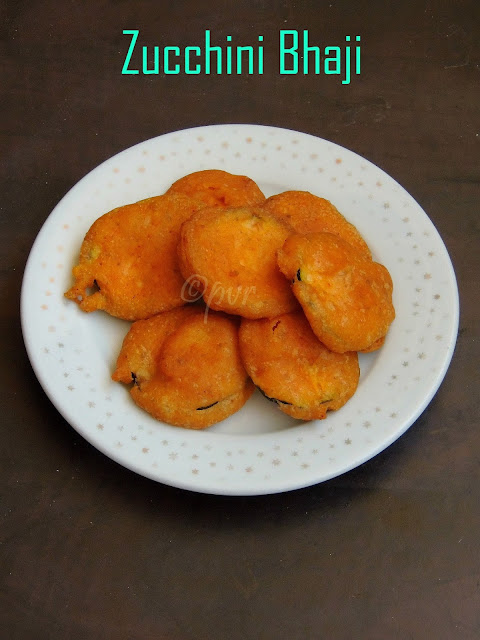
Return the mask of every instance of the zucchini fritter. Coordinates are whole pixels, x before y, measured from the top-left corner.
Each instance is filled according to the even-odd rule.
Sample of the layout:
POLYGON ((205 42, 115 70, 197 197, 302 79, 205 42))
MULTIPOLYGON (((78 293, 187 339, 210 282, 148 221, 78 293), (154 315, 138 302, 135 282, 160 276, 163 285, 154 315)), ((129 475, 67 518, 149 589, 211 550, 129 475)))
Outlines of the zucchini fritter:
POLYGON ((242 320, 239 334, 241 353, 244 364, 253 381, 267 398, 276 402, 281 411, 296 418, 304 420, 324 419, 328 410, 336 410, 345 404, 355 392, 359 378, 358 355, 353 352, 341 354, 331 352, 315 337, 302 311, 292 313, 285 314, 272 319, 252 320, 242 320))
POLYGON ((273 196, 265 201, 263 208, 279 219, 289 224, 297 233, 328 232, 339 236, 363 252, 367 257, 372 255, 366 243, 354 225, 349 222, 345 218, 330 201, 305 191, 287 191, 273 196))
POLYGON ((124 340, 112 378, 116 381, 133 384, 130 393, 136 404, 157 419, 172 425, 193 429, 203 429, 226 418, 240 409, 253 392, 254 387, 241 362, 238 341, 238 321, 223 314, 211 312, 206 316, 203 308, 196 306, 186 306, 134 323, 124 340))
POLYGON ((179 179, 168 189, 167 193, 181 193, 202 201, 206 206, 238 207, 259 204, 265 201, 265 196, 253 180, 245 176, 231 174, 221 170, 204 170, 190 174, 179 179))
POLYGON ((65 293, 66 297, 76 302, 83 311, 88 313, 100 308, 113 316, 128 320, 135 320, 149 317, 160 312, 183 305, 182 292, 183 280, 178 266, 177 247, 181 224, 203 205, 186 196, 176 194, 155 197, 117 208, 97 219, 87 233, 81 247, 79 262, 73 269, 74 285, 65 293))
POLYGON ((382 340, 395 316, 392 300, 392 280, 387 269, 370 258, 341 238, 329 233, 311 233, 306 235, 294 234, 289 237, 278 254, 278 263, 281 270, 292 283, 292 290, 299 301, 315 334, 330 350, 341 353, 349 351, 368 351, 381 346, 382 340))
POLYGON ((250 318, 271 317, 299 308, 289 285, 280 272, 276 262, 276 253, 292 230, 285 224, 257 207, 225 208, 203 208, 183 224, 178 252, 181 271, 186 281, 195 281, 209 307, 250 318))

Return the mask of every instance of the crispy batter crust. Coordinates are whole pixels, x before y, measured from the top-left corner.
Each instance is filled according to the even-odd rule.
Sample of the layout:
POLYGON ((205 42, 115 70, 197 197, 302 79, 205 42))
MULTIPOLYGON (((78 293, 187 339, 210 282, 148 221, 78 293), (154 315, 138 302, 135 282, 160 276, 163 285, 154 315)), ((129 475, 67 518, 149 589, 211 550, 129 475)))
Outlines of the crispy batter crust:
POLYGON ((182 293, 183 279, 178 266, 177 247, 181 224, 203 205, 184 195, 175 194, 155 197, 117 208, 96 220, 86 235, 80 250, 79 264, 73 268, 74 285, 65 293, 66 297, 76 302, 83 311, 88 312, 101 309, 114 316, 128 320, 135 320, 149 317, 162 311, 183 305, 182 293), (89 293, 90 288, 99 289, 89 293))
POLYGON ((239 336, 242 358, 248 373, 254 382, 268 398, 276 402, 281 411, 296 418, 304 420, 324 419, 328 410, 335 410, 344 405, 356 390, 359 378, 358 356, 355 352, 340 354, 331 352, 318 340, 312 331, 302 311, 282 315, 272 319, 252 320, 242 320, 239 336))
POLYGON ((186 306, 134 323, 124 341, 112 378, 116 381, 133 384, 130 392, 135 403, 157 419, 173 425, 193 429, 203 429, 226 418, 242 407, 255 388, 247 375, 240 358, 238 339, 238 320, 210 311, 206 317, 203 308, 196 306, 186 306))
POLYGON ((293 292, 301 304, 315 334, 331 350, 341 353, 349 351, 368 351, 381 345, 380 341, 386 334, 395 314, 392 302, 392 281, 388 270, 381 264, 374 262, 343 239, 330 233, 312 233, 303 235, 295 234, 289 237, 278 254, 278 263, 281 270, 292 283, 293 292))
POLYGON ((205 170, 190 174, 177 180, 166 193, 180 193, 201 200, 207 206, 238 207, 259 204, 265 201, 265 197, 254 181, 245 176, 232 174, 219 170, 205 170))
POLYGON ((366 243, 354 225, 347 221, 331 202, 325 199, 304 191, 287 191, 282 193, 272 196, 265 201, 263 207, 277 218, 287 223, 298 233, 327 232, 340 236, 367 256, 372 256, 366 243))
POLYGON ((361 350, 362 353, 367 353, 375 351, 381 348, 385 342, 385 340, 386 336, 383 336, 377 340, 367 348, 361 350))
POLYGON ((228 209, 208 208, 200 210, 182 226, 181 238, 178 250, 180 268, 185 279, 190 282, 194 281, 202 292, 205 301, 209 307, 250 318, 272 317, 281 313, 288 312, 298 307, 290 288, 280 272, 276 263, 276 253, 291 232, 289 227, 258 207, 245 207, 228 209))

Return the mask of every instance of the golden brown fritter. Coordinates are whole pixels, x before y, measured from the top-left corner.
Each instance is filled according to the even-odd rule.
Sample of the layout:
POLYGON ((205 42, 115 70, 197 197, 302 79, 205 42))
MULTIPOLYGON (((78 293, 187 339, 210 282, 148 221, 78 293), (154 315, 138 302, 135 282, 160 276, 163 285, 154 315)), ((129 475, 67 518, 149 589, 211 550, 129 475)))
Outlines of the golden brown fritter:
POLYGON ((312 233, 303 235, 297 234, 291 235, 278 253, 278 263, 282 272, 292 283, 293 292, 299 301, 315 334, 330 350, 339 352, 371 350, 375 343, 385 336, 395 315, 392 299, 393 284, 389 273, 384 266, 373 261, 340 237, 327 233, 312 233))
POLYGON ((359 377, 358 355, 353 352, 341 354, 330 352, 315 336, 303 313, 300 311, 282 315, 272 319, 252 320, 242 320, 239 336, 242 358, 247 371, 254 382, 268 399, 273 400, 284 413, 303 420, 324 419, 328 410, 337 410, 349 400, 357 388, 359 377))
POLYGON ((167 193, 181 193, 199 200, 206 206, 238 207, 259 204, 265 201, 265 197, 255 182, 246 176, 236 175, 220 170, 204 170, 187 175, 179 179, 168 189, 167 193))
POLYGON ((101 309, 113 316, 128 320, 147 318, 162 311, 183 305, 182 292, 183 279, 178 266, 177 249, 181 224, 203 205, 185 195, 163 195, 117 208, 97 219, 87 233, 81 247, 79 262, 73 269, 74 285, 65 293, 66 297, 76 302, 82 310, 88 312, 101 309))
POLYGON ((241 362, 238 341, 238 320, 213 311, 205 315, 205 309, 198 306, 187 306, 163 313, 148 319, 135 322, 126 336, 112 378, 116 381, 133 384, 130 393, 136 404, 158 420, 177 426, 193 429, 203 429, 226 418, 239 410, 250 396, 254 388, 241 362))
POLYGON ((385 340, 386 336, 383 336, 377 340, 367 348, 361 350, 362 353, 367 353, 375 351, 381 348, 385 342, 385 340))
POLYGON ((298 233, 329 232, 339 236, 368 256, 372 255, 366 243, 354 225, 347 221, 331 202, 325 199, 304 191, 287 191, 282 193, 272 196, 265 201, 263 207, 277 218, 287 223, 298 233))
POLYGON ((298 307, 289 285, 278 269, 276 261, 276 253, 291 232, 289 227, 258 207, 229 208, 206 208, 197 212, 182 226, 180 243, 178 248, 180 267, 185 280, 196 284, 209 307, 250 318, 272 317, 281 313, 288 312, 298 307))

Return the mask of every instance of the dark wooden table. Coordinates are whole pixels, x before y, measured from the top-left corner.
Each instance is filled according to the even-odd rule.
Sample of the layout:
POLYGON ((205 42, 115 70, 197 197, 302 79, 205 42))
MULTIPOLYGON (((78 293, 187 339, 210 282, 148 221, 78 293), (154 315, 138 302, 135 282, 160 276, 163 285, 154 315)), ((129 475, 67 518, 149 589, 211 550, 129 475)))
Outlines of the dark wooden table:
POLYGON ((397 638, 476 639, 480 637, 480 480, 478 286, 479 261, 480 15, 477 1, 430 0, 423 3, 377 0, 286 1, 70 2, 5 0, 0 7, 1 53, 1 308, 2 350, 1 385, 0 636, 11 640, 188 639, 397 638), (252 498, 228 498, 190 493, 157 484, 124 469, 91 447, 65 422, 45 396, 30 367, 20 329, 19 294, 24 266, 34 238, 57 201, 88 171, 122 149, 159 134, 198 125, 229 122, 266 124, 304 131, 342 144, 384 168, 418 200, 442 235, 456 268, 461 300, 460 332, 452 364, 437 395, 411 429, 387 450, 359 468, 326 483, 290 493, 252 498), (209 30, 220 40, 230 33, 238 42, 264 35, 265 69, 264 75, 121 75, 128 42, 123 29, 139 29, 146 44, 193 45, 209 30), (343 43, 345 34, 362 34, 362 73, 345 86, 334 76, 279 75, 276 55, 279 29, 309 30, 312 42, 324 45, 343 43))

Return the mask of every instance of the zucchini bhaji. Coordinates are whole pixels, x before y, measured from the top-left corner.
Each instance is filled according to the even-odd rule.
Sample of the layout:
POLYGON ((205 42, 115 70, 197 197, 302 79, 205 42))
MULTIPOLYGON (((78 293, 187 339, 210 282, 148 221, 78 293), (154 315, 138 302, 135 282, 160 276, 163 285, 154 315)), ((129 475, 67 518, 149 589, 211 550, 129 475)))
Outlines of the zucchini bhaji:
POLYGON ((244 364, 254 383, 268 399, 276 402, 281 411, 296 418, 304 420, 324 419, 328 410, 335 410, 344 405, 356 390, 359 378, 358 355, 354 352, 340 354, 331 352, 317 338, 312 331, 303 313, 300 311, 279 316, 273 319, 253 320, 242 320, 240 331, 240 346, 244 364))
POLYGON ((283 273, 292 283, 292 290, 299 301, 315 334, 330 350, 340 352, 370 350, 381 345, 395 314, 392 302, 392 281, 388 270, 341 238, 332 234, 319 232, 302 235, 294 234, 289 237, 278 254, 278 263, 283 273))
POLYGON ((149 317, 160 312, 183 305, 182 292, 183 280, 177 263, 177 248, 181 225, 202 205, 187 196, 175 194, 159 196, 117 208, 97 219, 87 233, 80 250, 79 264, 73 268, 74 285, 65 293, 66 297, 76 302, 83 311, 88 313, 100 308, 113 316, 131 321, 149 317))
POLYGON ((222 420, 239 410, 255 389, 241 362, 238 341, 238 323, 236 319, 211 311, 205 318, 204 309, 195 305, 177 309, 134 323, 124 340, 112 378, 117 381, 132 385, 130 393, 136 404, 157 419, 174 425, 192 429, 202 429, 222 420))
POLYGON ((194 172, 174 182, 165 194, 116 208, 95 221, 82 242, 78 263, 73 269, 74 283, 65 295, 87 313, 98 309, 118 318, 134 321, 123 342, 112 378, 129 386, 134 403, 158 420, 187 429, 204 429, 230 416, 243 406, 256 387, 284 413, 301 420, 325 419, 328 411, 340 409, 353 395, 359 382, 358 351, 374 351, 382 346, 395 313, 392 301, 392 280, 386 268, 372 259, 371 251, 358 231, 328 200, 303 191, 289 191, 266 198, 254 181, 247 177, 216 170, 194 172), (206 306, 192 303, 202 298, 206 306))

